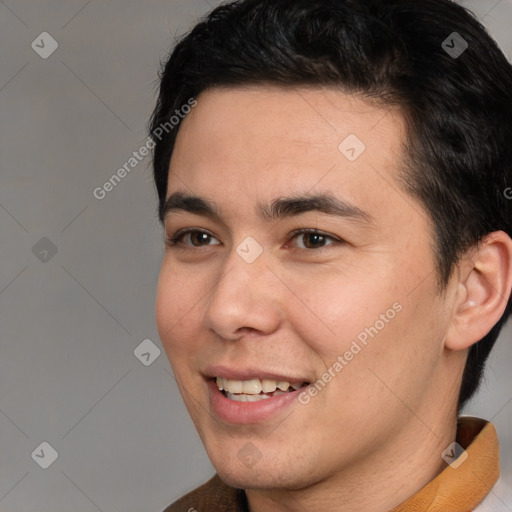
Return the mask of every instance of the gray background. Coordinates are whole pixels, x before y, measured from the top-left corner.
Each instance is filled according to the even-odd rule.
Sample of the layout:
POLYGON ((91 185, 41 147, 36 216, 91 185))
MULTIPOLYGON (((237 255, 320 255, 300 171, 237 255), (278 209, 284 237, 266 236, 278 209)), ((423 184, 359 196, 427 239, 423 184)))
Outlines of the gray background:
MULTIPOLYGON (((162 350, 154 320, 154 298, 164 238, 156 219, 156 201, 147 157, 101 201, 92 195, 145 141, 145 126, 155 100, 156 69, 176 36, 190 28, 196 18, 218 3, 197 0, 103 1, 0 1, 0 95, 1 111, 0 140, 0 511, 158 512, 175 499, 207 479, 214 472, 182 403, 163 351, 148 367, 136 358, 133 350, 147 338, 162 350), (44 60, 30 47, 33 40, 45 30, 58 42, 58 49, 44 60), (36 448, 45 440, 58 452, 57 461, 43 470, 30 455, 36 450, 45 461, 50 453, 36 448)), ((465 412, 494 420, 501 441, 503 482, 499 492, 512 511, 512 343, 512 330, 509 326, 498 342, 482 390, 465 412)), ((508 0, 467 2, 493 34, 509 57, 512 53, 512 3, 508 0)))

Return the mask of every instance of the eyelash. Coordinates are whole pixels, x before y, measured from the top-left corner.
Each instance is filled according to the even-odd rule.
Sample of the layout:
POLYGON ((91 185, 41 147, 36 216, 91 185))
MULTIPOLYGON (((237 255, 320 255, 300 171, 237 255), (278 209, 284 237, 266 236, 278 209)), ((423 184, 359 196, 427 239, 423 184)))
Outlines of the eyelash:
MULTIPOLYGON (((299 247, 298 249, 310 251, 322 249, 337 243, 341 244, 345 243, 343 240, 312 228, 302 228, 292 232, 290 239, 294 239, 300 235, 307 234, 319 235, 320 236, 331 241, 329 244, 312 249, 299 247)), ((187 235, 195 233, 203 233, 215 239, 215 236, 206 231, 199 229, 189 229, 180 230, 167 238, 167 244, 171 247, 176 247, 180 245, 183 238, 187 235)), ((207 247, 210 245, 219 245, 217 244, 208 244, 201 246, 186 245, 179 248, 183 250, 195 250, 207 247)))

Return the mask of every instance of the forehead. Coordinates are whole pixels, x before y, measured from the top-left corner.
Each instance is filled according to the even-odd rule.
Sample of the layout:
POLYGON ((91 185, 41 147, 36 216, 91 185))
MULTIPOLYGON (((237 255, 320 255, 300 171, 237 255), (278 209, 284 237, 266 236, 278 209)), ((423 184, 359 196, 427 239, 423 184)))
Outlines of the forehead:
POLYGON ((339 192, 345 199, 358 203, 383 203, 383 188, 399 189, 397 178, 402 158, 402 146, 405 139, 405 129, 403 119, 399 111, 384 108, 354 95, 346 94, 334 88, 284 88, 259 86, 208 90, 197 98, 198 104, 187 116, 180 127, 170 165, 168 195, 178 190, 198 195, 216 197, 227 204, 242 199, 247 201, 306 192, 339 192))

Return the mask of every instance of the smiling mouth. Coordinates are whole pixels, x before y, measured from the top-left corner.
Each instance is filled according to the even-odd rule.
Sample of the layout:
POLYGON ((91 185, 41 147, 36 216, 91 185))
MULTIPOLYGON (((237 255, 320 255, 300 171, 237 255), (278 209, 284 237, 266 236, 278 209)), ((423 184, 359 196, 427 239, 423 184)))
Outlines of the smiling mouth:
POLYGON ((233 380, 221 377, 214 378, 218 388, 225 397, 231 400, 241 402, 254 402, 289 393, 294 392, 308 385, 308 382, 294 382, 280 381, 269 379, 233 380))

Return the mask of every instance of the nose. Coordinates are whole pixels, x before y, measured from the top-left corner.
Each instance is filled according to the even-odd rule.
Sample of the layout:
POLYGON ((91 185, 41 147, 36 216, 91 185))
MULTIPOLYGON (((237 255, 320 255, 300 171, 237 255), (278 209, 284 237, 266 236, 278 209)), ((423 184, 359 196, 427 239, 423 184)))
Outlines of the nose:
POLYGON ((220 274, 217 278, 209 296, 203 318, 204 327, 214 332, 224 340, 235 340, 241 337, 244 333, 255 331, 261 334, 270 334, 278 329, 283 317, 281 298, 280 282, 268 266, 268 259, 264 251, 255 261, 249 263, 233 249, 225 261, 220 274))

